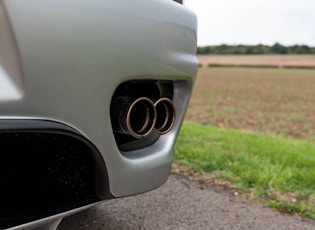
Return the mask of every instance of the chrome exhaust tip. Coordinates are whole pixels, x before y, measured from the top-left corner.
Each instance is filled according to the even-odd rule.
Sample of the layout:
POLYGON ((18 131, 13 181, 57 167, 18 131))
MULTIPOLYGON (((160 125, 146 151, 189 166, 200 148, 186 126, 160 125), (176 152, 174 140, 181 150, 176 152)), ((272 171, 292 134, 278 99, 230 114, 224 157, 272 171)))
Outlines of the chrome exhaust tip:
POLYGON ((155 125, 154 130, 157 133, 161 135, 168 133, 172 128, 175 122, 175 108, 174 104, 170 99, 166 98, 160 98, 160 99, 156 101, 154 105, 156 110, 157 116, 155 125))
POLYGON ((115 110, 116 112, 112 115, 114 119, 116 124, 113 128, 115 133, 116 132, 130 135, 137 139, 144 138, 150 134, 153 130, 155 125, 157 116, 156 115, 156 110, 153 102, 149 99, 145 97, 141 97, 136 99, 124 98, 119 98, 116 102, 115 110))

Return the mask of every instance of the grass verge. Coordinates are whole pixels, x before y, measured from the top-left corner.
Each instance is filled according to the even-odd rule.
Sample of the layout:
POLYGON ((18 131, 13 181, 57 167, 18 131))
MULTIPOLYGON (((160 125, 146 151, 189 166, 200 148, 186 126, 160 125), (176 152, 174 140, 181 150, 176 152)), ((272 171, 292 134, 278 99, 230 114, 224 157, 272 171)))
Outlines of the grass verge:
POLYGON ((196 172, 210 172, 216 179, 227 180, 237 185, 241 191, 252 197, 260 199, 265 203, 271 206, 290 213, 295 213, 315 219, 315 143, 306 141, 290 139, 260 134, 245 133, 238 131, 194 124, 190 123, 184 123, 175 148, 175 159, 189 166, 196 172))

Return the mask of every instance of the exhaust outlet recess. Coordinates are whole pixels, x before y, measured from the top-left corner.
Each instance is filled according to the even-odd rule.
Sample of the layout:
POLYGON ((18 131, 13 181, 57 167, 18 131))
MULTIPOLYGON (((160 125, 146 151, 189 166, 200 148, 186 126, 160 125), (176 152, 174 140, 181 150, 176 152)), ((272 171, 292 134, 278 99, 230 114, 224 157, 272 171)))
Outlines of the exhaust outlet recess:
POLYGON ((115 91, 112 97, 110 107, 110 115, 113 133, 117 146, 123 153, 144 148, 149 146, 157 142, 160 136, 168 133, 173 128, 175 121, 175 105, 172 100, 174 92, 174 86, 172 81, 162 80, 132 80, 120 84, 115 91))

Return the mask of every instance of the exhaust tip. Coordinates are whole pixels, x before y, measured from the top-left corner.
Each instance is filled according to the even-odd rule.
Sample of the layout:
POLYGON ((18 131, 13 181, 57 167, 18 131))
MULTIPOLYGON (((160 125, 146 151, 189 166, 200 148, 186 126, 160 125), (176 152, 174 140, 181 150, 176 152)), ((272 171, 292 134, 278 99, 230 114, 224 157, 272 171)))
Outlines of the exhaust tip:
POLYGON ((172 128, 174 124, 175 120, 175 107, 173 103, 170 99, 166 98, 161 98, 155 102, 155 107, 157 115, 156 123, 154 128, 155 132, 161 135, 168 133, 172 128))
POLYGON ((143 138, 150 134, 150 133, 154 128, 156 121, 156 110, 154 106, 154 103, 149 99, 145 97, 141 97, 133 101, 128 108, 125 123, 126 128, 128 133, 134 137, 140 139, 138 138, 143 138))

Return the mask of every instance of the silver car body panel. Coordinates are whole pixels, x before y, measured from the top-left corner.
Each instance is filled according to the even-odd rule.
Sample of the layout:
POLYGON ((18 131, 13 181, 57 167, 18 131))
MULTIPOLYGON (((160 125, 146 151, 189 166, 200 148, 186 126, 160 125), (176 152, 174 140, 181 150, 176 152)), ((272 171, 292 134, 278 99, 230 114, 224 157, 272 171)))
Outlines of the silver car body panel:
POLYGON ((135 0, 131 1, 99 0, 2 0, 0 6, 0 14, 6 13, 7 25, 0 25, 1 33, 12 34, 6 39, 11 48, 6 52, 12 54, 10 60, 0 55, 0 119, 51 121, 70 126, 95 145, 101 154, 107 169, 110 193, 115 197, 129 196, 151 190, 163 184, 168 178, 173 158, 173 147, 187 107, 197 69, 196 48, 196 32, 197 24, 195 14, 182 5, 170 0, 135 0), (131 80, 152 80, 172 80, 174 87, 173 100, 177 115, 173 129, 150 146, 137 150, 126 152, 120 151, 116 145, 111 126, 110 113, 110 102, 115 90, 121 83, 131 80))

